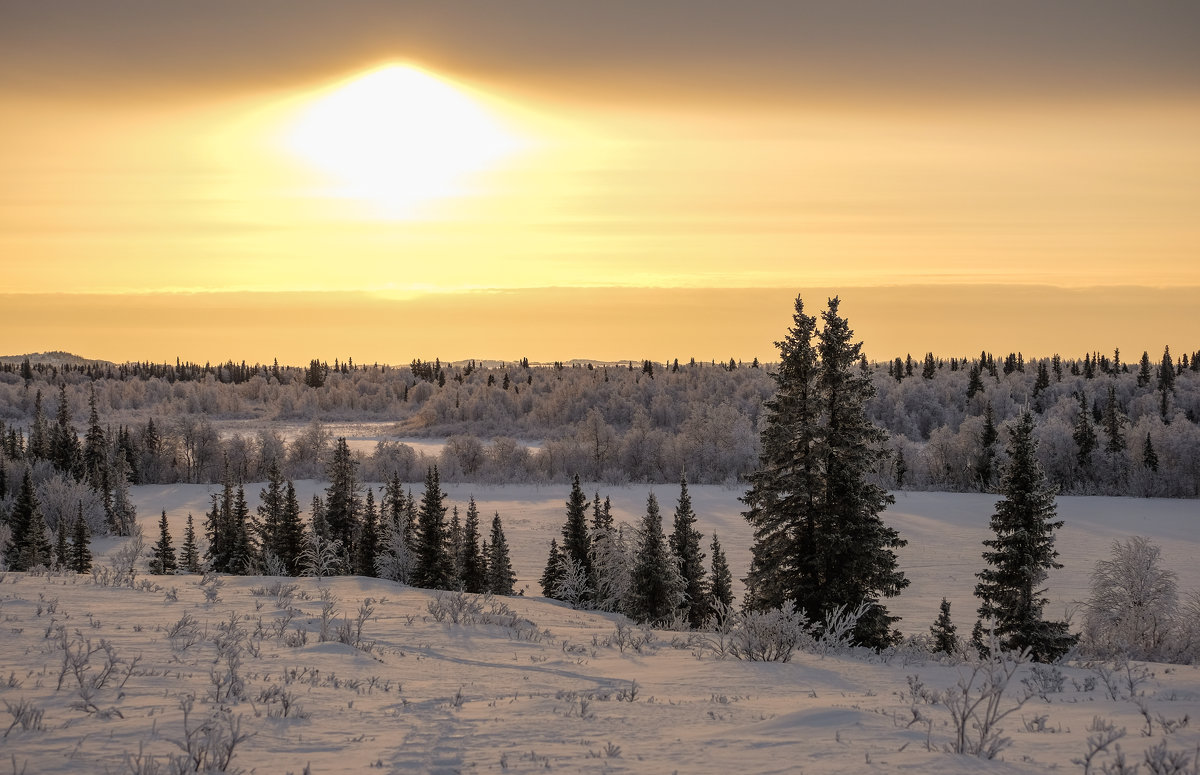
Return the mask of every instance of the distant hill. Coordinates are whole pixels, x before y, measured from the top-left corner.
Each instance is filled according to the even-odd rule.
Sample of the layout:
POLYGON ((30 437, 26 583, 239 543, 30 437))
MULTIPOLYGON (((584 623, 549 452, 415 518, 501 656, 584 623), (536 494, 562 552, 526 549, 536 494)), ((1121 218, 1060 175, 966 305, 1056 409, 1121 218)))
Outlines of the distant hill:
POLYGON ((81 356, 62 351, 52 351, 41 353, 32 353, 20 355, 14 355, 0 356, 0 363, 19 365, 27 359, 33 364, 44 364, 54 366, 70 365, 75 366, 80 366, 92 364, 108 364, 109 362, 101 360, 85 358, 81 356))

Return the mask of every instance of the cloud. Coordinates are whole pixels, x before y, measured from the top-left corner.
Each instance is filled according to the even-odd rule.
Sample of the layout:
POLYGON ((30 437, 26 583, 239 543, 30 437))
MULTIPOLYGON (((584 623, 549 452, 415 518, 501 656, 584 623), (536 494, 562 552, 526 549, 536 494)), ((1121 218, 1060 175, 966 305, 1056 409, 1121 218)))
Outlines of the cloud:
POLYGON ((898 98, 963 98, 984 95, 1197 93, 1200 89, 1200 4, 1171 2, 1011 0, 1001 3, 965 3, 960 0, 847 0, 840 2, 769 0, 737 4, 721 0, 610 1, 587 3, 535 0, 433 2, 289 0, 211 0, 183 3, 148 0, 45 0, 6 4, 0 26, 0 69, 7 87, 41 91, 162 93, 255 88, 321 79, 385 59, 414 59, 451 72, 548 88, 643 96, 663 93, 799 99, 864 91, 898 98))

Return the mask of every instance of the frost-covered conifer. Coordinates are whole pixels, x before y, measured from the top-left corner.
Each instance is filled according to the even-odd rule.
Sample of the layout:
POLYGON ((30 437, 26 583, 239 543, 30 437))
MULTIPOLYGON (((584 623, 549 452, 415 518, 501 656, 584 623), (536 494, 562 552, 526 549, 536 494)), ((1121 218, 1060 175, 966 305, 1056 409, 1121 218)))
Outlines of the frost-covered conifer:
POLYGON ((776 395, 768 402, 758 470, 750 476, 751 488, 742 500, 750 508, 744 513, 754 530, 751 567, 747 582, 747 606, 752 610, 767 610, 791 602, 817 622, 840 606, 870 605, 855 627, 854 642, 876 648, 886 647, 898 636, 890 627, 895 620, 879 600, 896 595, 909 583, 898 567, 895 550, 906 543, 879 516, 893 499, 871 479, 886 454, 886 433, 867 418, 865 405, 876 393, 870 377, 860 371, 861 343, 855 343, 847 321, 838 314, 839 298, 832 298, 822 316, 823 330, 816 332, 814 318, 805 314, 798 296, 789 336, 782 343, 776 395))
POLYGON ((179 560, 182 570, 189 573, 199 573, 201 569, 200 564, 200 555, 196 537, 193 517, 189 512, 186 523, 184 541, 181 547, 181 552, 179 560))
POLYGON ((165 508, 161 514, 159 522, 159 538, 152 550, 152 557, 150 563, 150 572, 161 575, 174 573, 177 568, 177 559, 175 550, 173 546, 165 508))
POLYGON ((649 493, 646 513, 639 527, 634 555, 629 595, 625 611, 628 616, 640 622, 656 622, 665 620, 678 608, 683 599, 685 584, 663 532, 661 515, 655 494, 649 493))
POLYGON ((711 577, 712 581, 711 592, 711 598, 714 606, 727 611, 733 604, 732 577, 724 552, 720 544, 718 535, 714 532, 710 549, 712 557, 711 577))
POLYGON ((1010 429, 1009 463, 1004 473, 1001 491, 1004 497, 997 505, 990 522, 995 537, 982 542, 988 549, 982 555, 988 567, 977 574, 976 596, 981 600, 979 619, 995 621, 995 634, 1005 649, 1019 650, 1028 647, 1036 661, 1051 661, 1065 653, 1078 638, 1069 634, 1065 622, 1042 620, 1042 611, 1046 603, 1044 583, 1049 570, 1059 568, 1054 533, 1064 523, 1056 518, 1055 491, 1047 482, 1037 458, 1033 415, 1026 411, 1017 425, 1010 429))
POLYGON ((930 632, 933 639, 933 649, 935 653, 953 654, 957 649, 957 643, 956 628, 950 618, 950 602, 944 596, 940 605, 939 614, 935 622, 930 628, 930 632))
POLYGON ((681 476, 679 499, 674 513, 673 528, 669 541, 671 550, 676 560, 679 572, 684 582, 684 597, 681 610, 684 617, 693 628, 700 628, 708 618, 710 605, 708 585, 704 565, 705 556, 700 545, 702 534, 694 528, 696 517, 687 488, 686 476, 681 476))
POLYGON ((562 554, 559 549, 556 539, 552 539, 546 563, 540 581, 542 592, 545 597, 555 598, 559 580, 562 572, 562 554))
POLYGON ((465 592, 480 593, 487 591, 486 562, 480 551, 479 518, 478 507, 472 496, 468 504, 460 542, 459 559, 460 577, 462 588, 465 592))
POLYGON ((496 513, 493 519, 486 555, 487 591, 496 595, 513 595, 516 578, 511 563, 508 546, 502 525, 500 515, 496 513))
POLYGON ((417 518, 414 552, 415 564, 412 583, 416 586, 432 589, 450 589, 454 586, 453 561, 448 551, 448 539, 445 521, 446 508, 444 504, 445 493, 441 491, 437 466, 427 469, 425 488, 417 518))
POLYGON ((72 529, 72 542, 70 550, 70 568, 78 573, 88 573, 92 566, 92 555, 90 547, 90 536, 87 524, 83 517, 82 508, 80 508, 72 529))

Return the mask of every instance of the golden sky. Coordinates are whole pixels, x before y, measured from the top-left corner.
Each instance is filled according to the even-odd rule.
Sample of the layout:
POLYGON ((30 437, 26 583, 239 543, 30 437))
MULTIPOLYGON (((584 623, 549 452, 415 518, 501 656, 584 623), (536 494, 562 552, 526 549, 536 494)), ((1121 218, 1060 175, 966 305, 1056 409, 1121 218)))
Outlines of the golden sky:
POLYGON ((353 356, 359 362, 405 362, 411 358, 772 358, 798 291, 815 307, 836 292, 870 354, 1008 352, 1192 350, 1200 330, 1200 12, 1181 4, 1096 2, 1083 17, 1075 4, 1015 1, 989 10, 951 2, 766 3, 740 8, 717 2, 572 4, 533 0, 506 5, 373 2, 156 3, 49 0, 0 10, 0 355, 60 348, 97 358, 287 361, 353 356))

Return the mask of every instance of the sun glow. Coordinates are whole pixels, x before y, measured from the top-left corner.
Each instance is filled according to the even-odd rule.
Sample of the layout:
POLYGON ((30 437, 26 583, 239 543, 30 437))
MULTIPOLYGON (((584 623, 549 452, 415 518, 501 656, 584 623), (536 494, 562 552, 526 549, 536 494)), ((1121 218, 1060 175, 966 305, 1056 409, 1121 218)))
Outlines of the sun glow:
POLYGON ((328 195, 369 201, 384 217, 409 218, 417 215, 421 206, 433 200, 472 194, 475 177, 521 149, 526 142, 504 126, 482 103, 463 88, 414 67, 389 65, 330 88, 304 107, 284 137, 285 148, 328 177, 328 195))

